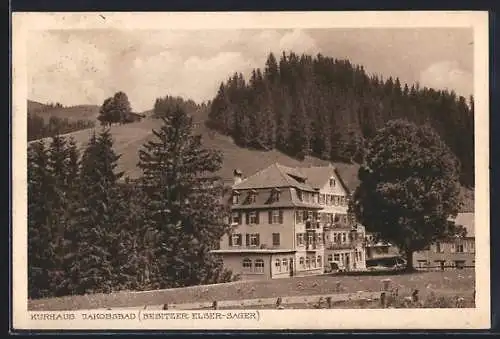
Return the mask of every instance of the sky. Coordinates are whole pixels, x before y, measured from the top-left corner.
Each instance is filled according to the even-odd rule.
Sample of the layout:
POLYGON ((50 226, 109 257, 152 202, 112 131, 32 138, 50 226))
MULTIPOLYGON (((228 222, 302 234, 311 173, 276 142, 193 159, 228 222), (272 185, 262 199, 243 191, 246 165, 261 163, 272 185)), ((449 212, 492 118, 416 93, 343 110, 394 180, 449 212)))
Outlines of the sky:
POLYGON ((101 105, 104 100, 118 91, 124 91, 128 96, 134 111, 141 112, 152 108, 156 98, 168 95, 181 96, 200 102, 213 99, 220 83, 237 70, 247 76, 254 67, 263 68, 269 51, 279 55, 284 51, 312 54, 318 53, 340 59, 348 59, 355 64, 363 65, 366 71, 388 77, 399 77, 401 82, 411 84, 417 82, 422 86, 453 90, 459 94, 467 97, 473 93, 473 30, 466 28, 374 28, 337 29, 243 30, 228 29, 220 30, 118 30, 104 29, 36 31, 30 34, 28 42, 28 99, 43 102, 59 102, 66 106, 84 104, 101 105))

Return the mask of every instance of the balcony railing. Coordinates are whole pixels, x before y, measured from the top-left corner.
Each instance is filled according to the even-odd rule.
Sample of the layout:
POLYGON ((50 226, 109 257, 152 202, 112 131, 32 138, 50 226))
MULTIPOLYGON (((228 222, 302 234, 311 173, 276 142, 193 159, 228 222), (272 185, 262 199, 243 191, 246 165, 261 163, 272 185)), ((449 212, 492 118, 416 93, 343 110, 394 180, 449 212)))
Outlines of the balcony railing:
POLYGON ((339 243, 341 242, 336 242, 334 243, 330 243, 326 244, 326 249, 330 250, 345 249, 351 249, 355 247, 356 247, 357 243, 353 242, 339 243))
POLYGON ((308 229, 314 230, 317 229, 321 229, 323 225, 319 220, 314 221, 312 220, 306 220, 305 223, 305 228, 308 229))

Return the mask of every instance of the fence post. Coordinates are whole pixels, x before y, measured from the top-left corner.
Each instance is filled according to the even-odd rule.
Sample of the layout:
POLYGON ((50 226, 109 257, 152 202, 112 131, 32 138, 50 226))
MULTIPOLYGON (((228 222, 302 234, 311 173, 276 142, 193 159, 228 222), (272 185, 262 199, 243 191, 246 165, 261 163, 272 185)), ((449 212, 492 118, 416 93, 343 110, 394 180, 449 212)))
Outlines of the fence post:
POLYGON ((328 307, 329 308, 333 307, 332 306, 332 300, 331 296, 327 297, 326 299, 328 307))
POLYGON ((340 292, 341 290, 341 283, 342 282, 338 281, 336 283, 336 292, 340 292))
POLYGON ((218 302, 217 301, 213 301, 212 306, 213 309, 216 310, 218 309, 218 302))
POLYGON ((419 298, 419 290, 417 289, 415 289, 412 294, 412 300, 414 303, 418 302, 419 298))
POLYGON ((162 309, 164 310, 168 310, 169 308, 167 303, 164 304, 162 309))
POLYGON ((276 302, 276 306, 278 309, 282 309, 283 308, 282 301, 282 297, 278 297, 276 302))
POLYGON ((386 303, 386 293, 384 292, 382 292, 380 296, 380 303, 383 309, 384 307, 385 309, 386 303))
POLYGON ((383 286, 383 290, 385 291, 389 291, 390 286, 391 282, 391 279, 384 279, 382 280, 383 286))

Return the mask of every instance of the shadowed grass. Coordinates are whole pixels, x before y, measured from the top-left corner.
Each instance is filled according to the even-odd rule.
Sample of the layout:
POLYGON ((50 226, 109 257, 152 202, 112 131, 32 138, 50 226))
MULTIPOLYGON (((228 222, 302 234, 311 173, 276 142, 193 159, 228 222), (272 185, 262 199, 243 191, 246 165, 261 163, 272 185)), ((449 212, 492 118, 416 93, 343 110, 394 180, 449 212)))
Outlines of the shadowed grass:
POLYGON ((390 289, 397 289, 400 296, 408 296, 417 288, 420 292, 420 297, 424 298, 431 294, 453 296, 458 295, 463 296, 472 295, 475 289, 474 278, 474 269, 426 272, 419 272, 411 274, 382 276, 319 276, 297 277, 285 279, 234 282, 232 283, 143 292, 122 292, 110 294, 99 294, 35 300, 29 301, 28 306, 29 310, 76 310, 80 309, 134 307, 149 305, 172 304, 211 301, 252 299, 277 297, 342 293, 353 293, 359 291, 381 291, 383 287, 383 279, 390 279, 390 289))

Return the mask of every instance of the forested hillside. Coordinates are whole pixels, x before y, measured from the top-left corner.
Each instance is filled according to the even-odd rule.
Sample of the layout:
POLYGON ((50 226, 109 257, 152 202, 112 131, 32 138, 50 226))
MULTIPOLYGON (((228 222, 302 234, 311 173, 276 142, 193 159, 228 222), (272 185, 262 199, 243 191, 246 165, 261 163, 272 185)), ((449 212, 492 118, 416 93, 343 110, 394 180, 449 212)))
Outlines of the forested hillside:
POLYGON ((99 107, 92 105, 81 105, 69 107, 65 107, 59 103, 54 103, 44 104, 29 100, 27 102, 27 123, 28 141, 30 141, 52 136, 58 134, 64 134, 94 127, 99 107))
POLYGON ((474 104, 472 96, 467 99, 450 91, 421 87, 417 84, 402 84, 398 78, 385 78, 375 75, 369 75, 362 66, 352 64, 346 60, 339 60, 321 55, 313 56, 282 53, 278 61, 273 54, 269 55, 263 70, 255 69, 247 81, 241 73, 236 73, 220 86, 218 92, 211 105, 207 125, 224 134, 231 136, 239 146, 264 150, 276 149, 300 159, 308 155, 334 161, 358 163, 362 161, 367 143, 379 127, 389 120, 401 118, 420 124, 428 124, 435 129, 461 162, 461 183, 468 187, 474 186, 474 104))

